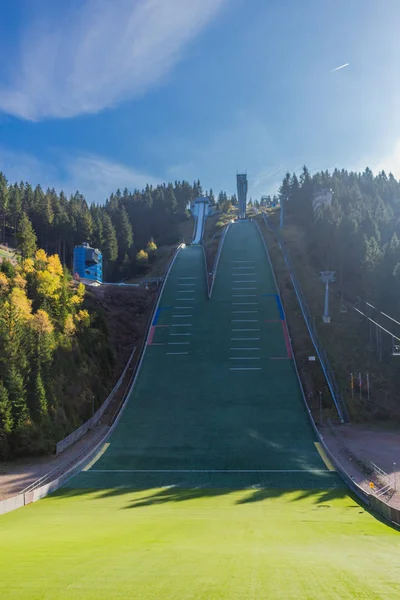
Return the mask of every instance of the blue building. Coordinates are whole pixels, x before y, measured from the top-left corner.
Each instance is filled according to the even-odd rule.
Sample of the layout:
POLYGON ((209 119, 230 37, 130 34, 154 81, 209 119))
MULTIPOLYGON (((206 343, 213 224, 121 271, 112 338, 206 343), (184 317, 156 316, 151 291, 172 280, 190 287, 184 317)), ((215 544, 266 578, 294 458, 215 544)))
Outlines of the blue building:
POLYGON ((91 248, 88 243, 84 242, 82 245, 74 247, 73 274, 78 274, 81 279, 86 279, 92 281, 102 282, 103 277, 102 262, 102 253, 97 249, 91 248))

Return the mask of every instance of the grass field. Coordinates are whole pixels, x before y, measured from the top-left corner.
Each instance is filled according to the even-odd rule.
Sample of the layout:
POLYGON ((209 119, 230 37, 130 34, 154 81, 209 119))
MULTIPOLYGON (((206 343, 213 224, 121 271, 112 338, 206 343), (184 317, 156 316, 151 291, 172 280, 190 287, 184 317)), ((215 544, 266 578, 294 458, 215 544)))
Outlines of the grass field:
POLYGON ((0 598, 17 600, 128 599, 149 600, 280 599, 340 600, 400 598, 400 534, 373 517, 349 496, 342 482, 317 450, 315 436, 306 413, 287 341, 284 316, 259 234, 251 222, 234 224, 227 234, 211 302, 207 298, 202 248, 190 247, 181 252, 168 279, 153 325, 143 365, 128 404, 115 431, 98 460, 51 497, 0 518, 0 598))
POLYGON ((271 490, 184 490, 171 488, 134 491, 124 489, 77 493, 70 490, 3 517, 0 523, 1 547, 0 576, 0 597, 15 600, 127 599, 148 600, 172 599, 221 600, 267 599, 272 600, 306 599, 319 600, 391 599, 400 597, 398 534, 372 517, 341 492, 290 492, 271 490))

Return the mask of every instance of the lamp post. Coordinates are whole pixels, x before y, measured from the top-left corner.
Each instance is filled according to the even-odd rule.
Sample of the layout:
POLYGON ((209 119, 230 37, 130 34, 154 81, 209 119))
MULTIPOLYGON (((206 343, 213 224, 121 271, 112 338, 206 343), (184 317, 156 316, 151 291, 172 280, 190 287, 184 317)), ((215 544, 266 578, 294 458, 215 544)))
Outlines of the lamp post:
POLYGON ((321 281, 325 284, 325 299, 324 312, 323 319, 324 323, 330 323, 331 319, 329 313, 329 283, 335 281, 335 271, 322 271, 320 274, 321 281))

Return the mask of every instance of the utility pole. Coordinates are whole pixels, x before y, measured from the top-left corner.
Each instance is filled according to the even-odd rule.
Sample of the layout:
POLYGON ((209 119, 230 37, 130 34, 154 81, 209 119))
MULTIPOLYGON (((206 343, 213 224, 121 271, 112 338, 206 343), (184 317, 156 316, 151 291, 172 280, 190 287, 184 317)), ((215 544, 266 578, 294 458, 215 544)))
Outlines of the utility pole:
POLYGON ((324 312, 323 319, 324 323, 330 323, 331 319, 329 313, 329 283, 335 281, 335 271, 322 271, 320 274, 321 280, 325 285, 325 299, 324 312))
POLYGON ((322 391, 319 391, 319 399, 320 417, 320 426, 322 426, 323 417, 322 412, 322 391))

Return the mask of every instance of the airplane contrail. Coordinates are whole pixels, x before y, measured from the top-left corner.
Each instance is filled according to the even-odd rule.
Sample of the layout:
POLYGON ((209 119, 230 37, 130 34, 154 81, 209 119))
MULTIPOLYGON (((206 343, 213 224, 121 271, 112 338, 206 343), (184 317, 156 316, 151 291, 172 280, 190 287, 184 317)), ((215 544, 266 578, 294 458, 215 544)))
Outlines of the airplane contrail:
POLYGON ((332 70, 331 72, 334 72, 344 68, 350 65, 348 64, 350 63, 346 63, 332 70))

